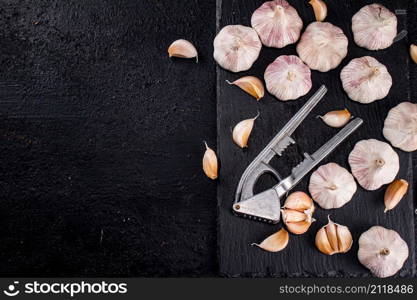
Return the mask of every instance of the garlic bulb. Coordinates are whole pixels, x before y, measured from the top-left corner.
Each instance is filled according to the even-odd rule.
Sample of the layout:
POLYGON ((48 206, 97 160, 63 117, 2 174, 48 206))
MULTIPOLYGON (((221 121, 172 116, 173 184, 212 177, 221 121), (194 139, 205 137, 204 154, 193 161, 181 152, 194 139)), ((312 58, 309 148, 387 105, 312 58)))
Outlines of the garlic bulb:
POLYGON ((327 6, 324 1, 320 0, 310 0, 309 3, 313 8, 313 10, 315 15, 316 21, 322 21, 326 18, 327 14, 327 6))
POLYGON ((203 170, 207 177, 214 180, 218 177, 218 162, 216 154, 212 149, 208 147, 206 142, 204 142, 205 144, 206 150, 204 154, 202 163, 203 167, 203 170))
POLYGON ((384 199, 385 208, 384 213, 396 207, 406 193, 409 185, 407 181, 402 179, 397 179, 392 182, 387 188, 385 192, 384 199))
POLYGON ((397 273, 401 269, 409 254, 409 250, 407 244, 396 231, 387 229, 380 226, 374 226, 362 234, 359 239, 359 245, 358 258, 360 262, 372 272, 375 276, 383 278, 391 276, 397 273))
POLYGON ((322 227, 316 234, 315 243, 318 250, 325 254, 330 255, 341 253, 345 253, 349 251, 353 243, 353 239, 348 227, 335 223, 331 221, 330 217, 328 217, 328 224, 322 227))
POLYGON ((372 57, 368 56, 352 59, 342 70, 340 75, 344 89, 348 95, 350 99, 362 103, 370 103, 376 100, 379 100, 387 96, 392 85, 392 78, 385 66, 372 57))
POLYGON ((227 83, 232 85, 236 85, 237 86, 255 98, 259 101, 264 95, 264 87, 262 81, 256 77, 252 76, 244 76, 232 82, 226 80, 227 83))
POLYGON ((289 235, 287 231, 283 228, 282 229, 268 237, 259 244, 254 243, 251 245, 257 246, 260 248, 270 252, 277 252, 283 250, 288 244, 289 239, 289 235))
POLYGON ((351 200, 357 189, 357 186, 352 175, 344 168, 335 163, 329 163, 320 167, 314 172, 312 174, 310 178, 309 191, 314 201, 318 203, 323 209, 332 209, 341 207, 351 200))
POLYGON ((312 86, 311 75, 311 71, 297 56, 291 55, 281 55, 270 64, 269 64, 265 71, 264 76, 267 90, 276 97, 282 101, 293 100, 298 98, 308 93, 312 86))
POLYGON ((350 112, 346 109, 342 110, 330 111, 323 116, 319 116, 327 125, 333 127, 338 128, 342 127, 348 123, 351 118, 350 112))
POLYGON ((415 63, 417 64, 417 46, 413 44, 411 45, 410 46, 410 50, 409 48, 410 55, 412 59, 414 62, 415 63))
POLYGON ((295 234, 302 234, 306 232, 310 227, 311 223, 315 221, 312 217, 314 210, 314 204, 312 200, 306 193, 302 192, 294 192, 288 196, 281 211, 283 217, 283 221, 287 227, 289 231, 295 234))
POLYGON ((268 47, 282 48, 289 44, 295 43, 299 38, 303 23, 296 10, 285 0, 275 0, 266 2, 256 9, 251 18, 251 26, 255 29, 264 45, 268 47))
POLYGON ((257 118, 258 118, 259 114, 259 113, 253 118, 247 119, 239 122, 234 128, 232 133, 233 139, 233 140, 239 147, 243 148, 247 147, 249 137, 253 128, 254 123, 257 118))
POLYGON ((255 30, 249 27, 238 25, 229 25, 222 28, 215 38, 213 43, 214 47, 214 58, 221 67, 232 72, 238 72, 248 70, 258 58, 262 45, 255 30))
POLYGON ((353 175, 362 187, 367 190, 375 190, 379 188, 383 185, 392 182, 395 178, 399 170, 399 157, 389 144, 375 139, 370 139, 357 142, 354 148, 349 155, 348 159, 353 175))
POLYGON ((196 58, 196 62, 198 62, 198 54, 196 49, 192 43, 188 41, 183 39, 180 39, 175 41, 169 46, 168 51, 169 57, 191 58, 196 58))
POLYGON ((374 3, 363 7, 352 17, 352 29, 355 41, 358 46, 371 50, 375 50, 384 49, 390 46, 397 34, 397 19, 394 13, 393 13, 380 4, 374 3))
POLYGON ((299 56, 311 69, 326 72, 337 67, 347 54, 348 39, 340 28, 327 22, 314 22, 308 25, 299 42, 296 49, 299 56))
POLYGON ((384 123, 383 134, 386 139, 395 147, 400 148, 401 150, 409 152, 417 150, 417 104, 408 102, 402 102, 390 110, 386 118, 384 123))

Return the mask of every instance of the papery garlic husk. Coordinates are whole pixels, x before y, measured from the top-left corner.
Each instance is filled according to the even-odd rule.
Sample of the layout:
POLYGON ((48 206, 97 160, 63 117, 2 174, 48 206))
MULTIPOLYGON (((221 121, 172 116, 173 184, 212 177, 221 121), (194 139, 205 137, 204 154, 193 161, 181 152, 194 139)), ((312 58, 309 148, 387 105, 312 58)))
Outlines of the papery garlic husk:
POLYGON ((169 57, 191 58, 196 58, 197 63, 198 61, 198 54, 196 49, 192 43, 188 41, 183 39, 180 39, 175 41, 169 46, 168 51, 169 57))
POLYGON ((410 51, 409 49, 410 55, 411 57, 415 64, 416 63, 417 65, 417 46, 413 44, 411 45, 410 46, 410 51))
POLYGON ((407 181, 402 179, 397 179, 392 182, 387 188, 385 192, 384 199, 385 208, 384 212, 388 212, 387 211, 392 209, 397 206, 406 193, 409 185, 407 181))
POLYGON ((397 17, 390 11, 381 4, 374 3, 363 7, 352 17, 352 29, 355 41, 358 46, 371 50, 376 50, 388 48, 393 42, 397 34, 397 17))
POLYGON ((244 76, 232 82, 227 81, 227 83, 238 86, 240 88, 250 95, 259 100, 264 96, 264 86, 261 80, 254 76, 244 76))
POLYGON ((353 177, 346 169, 335 163, 329 163, 320 167, 314 172, 312 174, 310 178, 309 191, 312 196, 313 200, 325 209, 332 209, 341 207, 351 200, 357 189, 356 183, 353 177))
POLYGON ((362 265, 369 269, 375 276, 383 278, 391 276, 395 274, 401 269, 408 257, 409 251, 407 244, 396 231, 387 229, 380 226, 374 226, 362 234, 359 239, 359 245, 358 258, 362 265))
POLYGON ((217 178, 218 176, 218 162, 216 154, 212 149, 207 146, 207 142, 206 144, 205 142, 206 150, 204 154, 202 163, 204 172, 206 176, 213 180, 217 178))
POLYGON ((268 237, 259 244, 253 243, 252 245, 258 246, 258 247, 270 252, 277 252, 283 250, 288 244, 289 239, 289 235, 287 231, 283 228, 282 229, 268 237))
POLYGON ((324 1, 320 0, 310 0, 309 3, 313 8, 316 20, 317 21, 322 21, 326 18, 327 14, 327 6, 324 1))
POLYGON ((341 253, 345 253, 349 251, 353 243, 353 239, 348 227, 335 223, 331 221, 330 217, 328 217, 328 224, 322 227, 316 234, 315 243, 318 250, 325 254, 330 255, 341 253))
POLYGON ((283 220, 287 228, 291 233, 298 234, 303 234, 308 230, 311 225, 311 223, 315 221, 312 216, 314 212, 314 204, 312 200, 306 193, 302 192, 294 192, 288 196, 281 211, 283 220))
POLYGON ((307 26, 306 30, 301 36, 300 42, 297 45, 296 49, 299 56, 311 69, 326 72, 337 67, 347 54, 348 39, 340 28, 327 22, 313 22, 307 26))
POLYGON ((354 148, 350 153, 348 159, 353 175, 362 187, 367 190, 375 190, 379 188, 383 185, 392 182, 395 178, 399 170, 399 157, 389 144, 375 139, 370 139, 357 142, 354 148))
POLYGON ((253 118, 244 120, 239 122, 234 128, 232 133, 233 139, 233 140, 239 147, 244 148, 248 146, 248 140, 253 128, 255 120, 258 118, 259 114, 258 112, 258 115, 253 118))
POLYGON ((409 152, 417 150, 417 104, 408 102, 402 102, 390 110, 386 118, 384 123, 383 134, 386 139, 395 147, 400 148, 401 150, 409 152))
POLYGON ((368 103, 385 98, 388 94, 392 85, 392 78, 385 66, 372 57, 368 56, 352 59, 342 70, 340 75, 343 87, 350 99, 362 103, 368 103))
POLYGON ((342 110, 339 110, 331 111, 322 116, 319 116, 323 121, 326 124, 331 127, 338 128, 342 127, 348 123, 351 118, 351 116, 350 112, 346 109, 342 110))
POLYGON ((311 71, 297 56, 291 55, 281 55, 270 64, 269 64, 265 71, 264 76, 267 89, 269 92, 280 100, 285 101, 290 100, 294 100, 308 93, 312 86, 311 75, 311 71))
POLYGON ((229 25, 222 28, 215 38, 213 43, 214 47, 214 51, 213 55, 215 60, 222 68, 234 72, 238 72, 248 70, 258 58, 262 45, 256 32, 253 28, 240 25, 229 25))
POLYGON ((268 47, 282 48, 289 44, 295 43, 299 38, 303 24, 302 20, 295 9, 285 0, 275 0, 266 2, 256 9, 251 18, 251 26, 255 29, 264 45, 268 47))

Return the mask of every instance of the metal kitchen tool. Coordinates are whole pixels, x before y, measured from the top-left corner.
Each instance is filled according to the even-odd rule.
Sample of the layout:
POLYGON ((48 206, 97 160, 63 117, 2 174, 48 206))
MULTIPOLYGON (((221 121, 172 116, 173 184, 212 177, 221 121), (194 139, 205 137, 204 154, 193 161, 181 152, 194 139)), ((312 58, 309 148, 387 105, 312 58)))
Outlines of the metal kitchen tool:
POLYGON ((313 154, 304 153, 304 160, 292 169, 291 175, 284 178, 273 168, 268 164, 275 155, 281 156, 282 152, 291 144, 296 143, 291 137, 291 135, 326 93, 327 89, 323 84, 316 92, 291 119, 272 140, 260 153, 246 169, 241 178, 237 187, 233 209, 235 214, 257 220, 276 224, 280 219, 280 199, 290 190, 310 171, 363 123, 362 119, 356 118, 351 121, 332 138, 313 154), (253 195, 253 189, 258 179, 265 173, 269 173, 279 181, 276 185, 269 189, 256 195, 253 195))

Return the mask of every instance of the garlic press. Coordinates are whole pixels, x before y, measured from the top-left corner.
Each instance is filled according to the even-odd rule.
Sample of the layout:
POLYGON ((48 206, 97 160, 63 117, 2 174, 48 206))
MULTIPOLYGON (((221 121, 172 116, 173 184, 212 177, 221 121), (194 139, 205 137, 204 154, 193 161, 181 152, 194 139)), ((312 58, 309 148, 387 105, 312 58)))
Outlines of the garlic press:
POLYGON ((281 130, 258 155, 246 169, 241 177, 236 190, 235 199, 233 206, 233 211, 236 215, 274 224, 278 223, 280 219, 280 199, 289 191, 307 174, 352 133, 363 123, 363 119, 357 118, 353 119, 333 137, 312 154, 304 153, 304 160, 292 169, 291 174, 284 179, 269 163, 276 155, 281 156, 283 152, 289 145, 296 143, 291 135, 327 92, 327 88, 323 84, 315 93, 302 107, 281 130), (256 183, 261 176, 266 173, 270 173, 279 182, 273 187, 258 194, 254 195, 253 190, 256 183))

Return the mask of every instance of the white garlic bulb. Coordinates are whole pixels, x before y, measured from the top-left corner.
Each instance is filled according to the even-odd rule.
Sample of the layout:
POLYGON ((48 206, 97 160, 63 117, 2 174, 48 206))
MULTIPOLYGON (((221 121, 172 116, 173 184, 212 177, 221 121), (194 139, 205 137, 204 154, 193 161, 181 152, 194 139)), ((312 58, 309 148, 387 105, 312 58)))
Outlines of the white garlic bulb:
POLYGON ((395 147, 399 148, 404 151, 408 152, 417 150, 417 104, 408 102, 402 102, 390 110, 386 118, 384 123, 383 134, 386 139, 395 147))
POLYGON ((267 89, 269 92, 279 99, 284 101, 296 99, 308 93, 312 86, 311 75, 311 71, 297 56, 291 55, 281 55, 270 64, 269 64, 264 73, 264 77, 267 89))
POLYGON ((409 250, 407 244, 396 231, 387 229, 380 226, 374 226, 362 234, 359 239, 359 245, 358 258, 360 262, 372 272, 375 276, 383 278, 391 276, 395 274, 401 269, 409 254, 409 250))
POLYGON ((310 178, 309 191, 314 201, 318 203, 323 209, 332 209, 341 207, 351 200, 357 189, 357 186, 353 177, 346 169, 335 163, 329 163, 320 167, 314 172, 312 174, 310 178))
POLYGON ((392 182, 395 178, 399 170, 399 157, 389 144, 375 139, 370 139, 357 142, 354 148, 349 155, 348 159, 353 175, 362 187, 367 190, 375 190, 379 188, 383 185, 392 182))
POLYGON ((352 30, 356 44, 370 50, 375 50, 384 49, 390 46, 397 34, 397 20, 396 15, 380 4, 374 3, 363 7, 352 17, 352 30))
POLYGON ((340 28, 327 22, 314 22, 308 25, 299 42, 296 49, 299 56, 311 69, 326 72, 337 67, 347 54, 348 39, 340 28))
POLYGON ((229 25, 222 28, 215 38, 213 43, 214 47, 214 58, 219 65, 223 68, 234 72, 238 72, 248 70, 258 58, 262 45, 255 30, 249 27, 238 25, 229 25))
POLYGON ((352 59, 342 70, 340 75, 344 89, 348 95, 350 99, 362 103, 370 103, 376 100, 379 100, 387 96, 392 85, 392 78, 386 67, 374 58, 369 56, 365 56, 358 58, 352 59))
POLYGON ((275 0, 266 2, 259 7, 253 14, 251 20, 251 26, 255 29, 264 45, 268 47, 282 48, 289 44, 294 44, 299 38, 303 23, 296 10, 285 0, 275 0))

